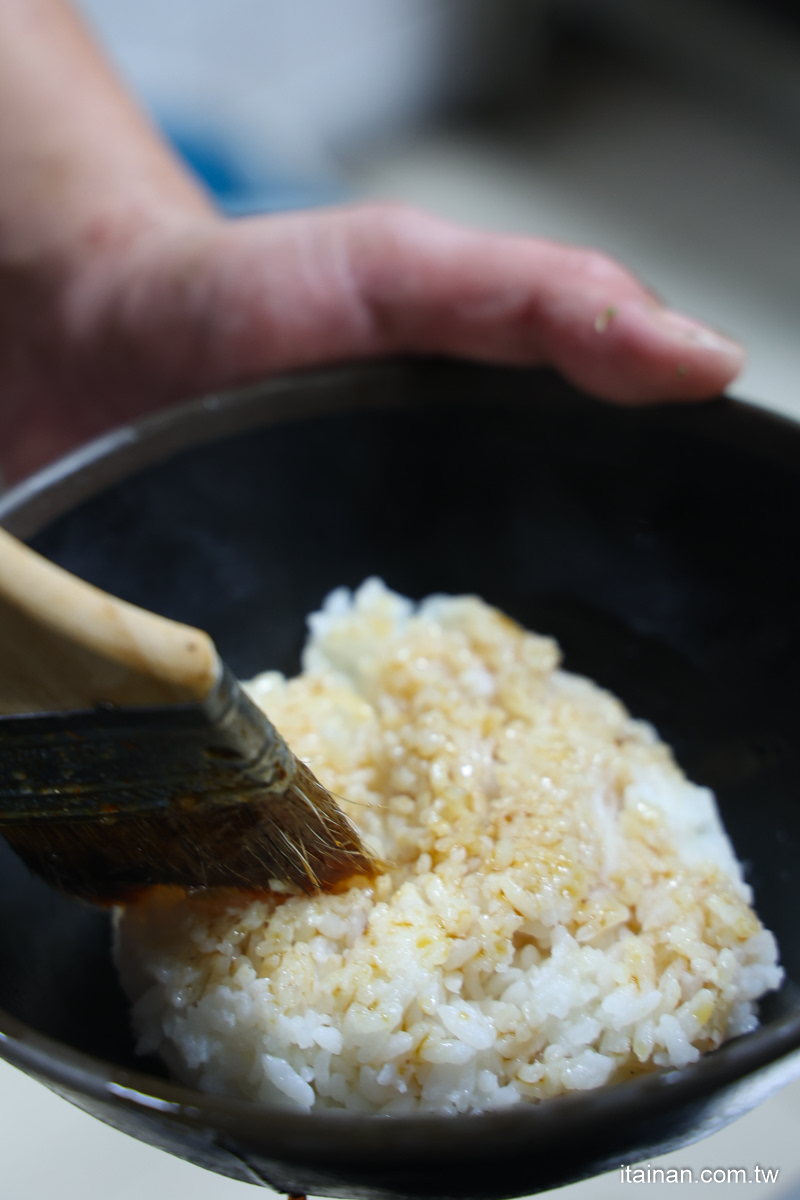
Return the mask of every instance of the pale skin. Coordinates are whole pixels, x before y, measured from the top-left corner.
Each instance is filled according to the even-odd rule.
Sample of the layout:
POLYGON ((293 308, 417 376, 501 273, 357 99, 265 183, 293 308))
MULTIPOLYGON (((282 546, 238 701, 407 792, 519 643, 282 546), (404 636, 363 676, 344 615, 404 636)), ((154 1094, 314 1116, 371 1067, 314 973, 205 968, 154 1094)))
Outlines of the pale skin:
POLYGON ((12 482, 111 426, 190 395, 296 368, 391 354, 443 353, 494 362, 554 366, 575 383, 603 399, 623 403, 702 399, 718 393, 739 373, 744 361, 740 345, 663 306, 625 269, 600 253, 531 238, 497 236, 459 227, 405 206, 369 205, 231 221, 221 216, 124 90, 74 12, 60 0, 0 0, 0 470, 12 482))

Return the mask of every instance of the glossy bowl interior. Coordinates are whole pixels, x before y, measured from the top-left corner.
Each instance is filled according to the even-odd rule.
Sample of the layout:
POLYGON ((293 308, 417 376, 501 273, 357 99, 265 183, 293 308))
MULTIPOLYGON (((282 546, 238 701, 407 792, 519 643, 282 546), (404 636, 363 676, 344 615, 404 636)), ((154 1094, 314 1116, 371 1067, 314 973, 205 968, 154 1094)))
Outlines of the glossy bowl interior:
POLYGON ((800 1072, 800 911, 798 774, 800 767, 800 426, 726 399, 701 406, 625 411, 587 400, 550 374, 440 362, 371 365, 294 377, 189 404, 104 439, 19 488, 0 505, 0 520, 58 562, 119 596, 209 630, 232 668, 245 677, 269 666, 295 672, 307 614, 335 586, 376 574, 413 598, 435 591, 479 593, 526 625, 559 638, 568 668, 594 677, 658 727, 691 777, 714 788, 764 921, 778 934, 788 982, 762 1005, 763 1027, 687 1068, 503 1112, 457 1117, 370 1118, 344 1113, 298 1114, 200 1094, 168 1083, 158 1064, 135 1059, 124 1002, 110 965, 108 915, 62 898, 32 877, 0 842, 0 1053, 103 1120, 215 1171, 287 1191, 350 1197, 502 1197, 530 1193, 666 1150, 715 1130, 800 1072))

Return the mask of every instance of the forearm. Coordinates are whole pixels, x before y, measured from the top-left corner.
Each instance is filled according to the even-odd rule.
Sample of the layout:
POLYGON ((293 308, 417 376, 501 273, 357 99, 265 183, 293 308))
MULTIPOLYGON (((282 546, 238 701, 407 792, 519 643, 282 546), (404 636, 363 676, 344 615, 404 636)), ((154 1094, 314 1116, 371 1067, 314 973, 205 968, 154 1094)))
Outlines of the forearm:
POLYGON ((208 213, 208 201, 165 146, 140 110, 123 90, 74 11, 59 0, 0 0, 0 269, 18 274, 19 268, 63 266, 69 270, 80 257, 96 254, 107 241, 124 237, 154 218, 184 220, 189 212, 208 213))
POLYGON ((131 256, 143 240, 174 237, 181 229, 215 220, 213 207, 122 87, 75 12, 62 0, 0 0, 0 468, 12 480, 74 444, 166 397, 157 380, 137 377, 137 351, 132 351, 114 313, 131 256))

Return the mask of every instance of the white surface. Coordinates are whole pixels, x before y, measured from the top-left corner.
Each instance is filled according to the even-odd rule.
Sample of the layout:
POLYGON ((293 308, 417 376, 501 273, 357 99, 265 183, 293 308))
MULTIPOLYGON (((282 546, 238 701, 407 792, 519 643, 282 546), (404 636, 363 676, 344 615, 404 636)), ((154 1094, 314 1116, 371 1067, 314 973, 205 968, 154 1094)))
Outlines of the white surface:
POLYGON ((247 1196, 274 1195, 269 1189, 259 1189, 210 1173, 111 1129, 54 1094, 4 1062, 0 1060, 0 1200, 190 1200, 246 1200, 247 1196))

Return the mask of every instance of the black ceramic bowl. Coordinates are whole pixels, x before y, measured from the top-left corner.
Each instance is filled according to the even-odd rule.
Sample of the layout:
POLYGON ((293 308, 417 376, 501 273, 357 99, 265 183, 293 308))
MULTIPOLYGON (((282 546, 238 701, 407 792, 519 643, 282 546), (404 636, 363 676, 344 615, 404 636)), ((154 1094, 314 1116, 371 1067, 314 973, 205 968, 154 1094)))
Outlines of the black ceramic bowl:
POLYGON ((417 598, 434 591, 477 592, 528 626, 558 637, 569 668, 595 678, 659 728, 692 778, 714 788, 762 917, 778 936, 788 982, 762 1005, 763 1027, 684 1069, 501 1112, 470 1116, 373 1118, 340 1113, 298 1114, 207 1096, 168 1083, 156 1063, 135 1059, 124 1001, 110 964, 108 916, 60 897, 28 873, 0 842, 0 1053, 80 1106, 120 1129, 220 1173, 287 1191, 347 1197, 509 1197, 544 1189, 664 1151, 712 1132, 800 1073, 800 880, 797 869, 800 834, 800 426, 733 401, 628 412, 585 399, 550 374, 441 363, 369 365, 276 381, 235 394, 206 398, 112 435, 18 488, 0 507, 0 521, 58 562, 119 596, 209 630, 231 667, 245 677, 269 666, 295 672, 307 613, 333 587, 380 573, 393 588, 417 598))

